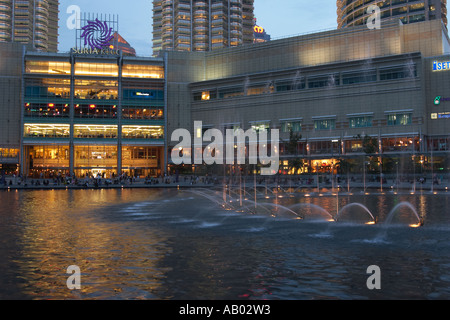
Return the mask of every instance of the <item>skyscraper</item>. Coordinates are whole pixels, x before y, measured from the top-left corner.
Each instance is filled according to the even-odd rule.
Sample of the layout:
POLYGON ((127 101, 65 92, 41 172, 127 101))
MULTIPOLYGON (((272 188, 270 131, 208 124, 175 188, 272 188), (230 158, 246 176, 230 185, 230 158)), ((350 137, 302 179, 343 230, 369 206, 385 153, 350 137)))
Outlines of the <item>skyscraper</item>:
POLYGON ((57 51, 58 43, 58 14, 59 0, 0 0, 0 42, 17 42, 26 44, 30 44, 39 51, 49 51, 53 52, 57 51))
POLYGON ((155 56, 162 50, 199 51, 208 51, 220 48, 238 46, 244 44, 249 44, 253 42, 254 12, 254 0, 153 0, 153 52, 155 56))
POLYGON ((371 13, 367 13, 368 6, 375 4, 381 8, 381 21, 393 19, 398 19, 404 24, 432 20, 442 19, 443 23, 447 26, 447 0, 359 0, 355 1, 347 0, 337 0, 338 28, 350 27, 365 24, 371 13))

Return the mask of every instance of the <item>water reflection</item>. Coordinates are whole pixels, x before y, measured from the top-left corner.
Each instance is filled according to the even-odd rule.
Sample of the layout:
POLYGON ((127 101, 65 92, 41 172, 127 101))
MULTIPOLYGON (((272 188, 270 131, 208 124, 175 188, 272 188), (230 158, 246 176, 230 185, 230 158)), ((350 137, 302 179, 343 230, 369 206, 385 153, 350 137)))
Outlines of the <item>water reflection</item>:
POLYGON ((348 194, 322 192, 320 196, 312 194, 308 197, 301 194, 293 196, 262 192, 257 207, 243 201, 252 211, 263 207, 263 202, 270 205, 249 215, 243 210, 225 210, 219 205, 224 196, 222 190, 186 190, 113 189, 109 190, 68 190, 8 192, 0 193, 0 299, 251 299, 265 299, 450 298, 450 238, 449 202, 446 194, 374 194, 369 196, 360 193, 348 194), (345 208, 355 209, 367 218, 365 208, 381 222, 386 220, 391 210, 402 203, 409 203, 427 222, 424 228, 407 228, 411 212, 403 205, 391 220, 403 222, 394 229, 384 229, 378 225, 351 224, 325 220, 320 223, 308 221, 283 212, 286 207, 306 215, 328 213, 334 216, 345 208), (369 292, 365 286, 367 277, 364 269, 373 264, 381 264, 385 289, 381 292, 369 292), (66 286, 66 268, 77 264, 82 270, 82 291, 69 291, 66 286), (277 215, 268 214, 266 209, 273 210, 276 203, 277 215))
MULTIPOLYGON (((67 191, 42 191, 18 193, 8 209, 15 209, 20 220, 13 222, 16 226, 15 256, 12 262, 17 267, 7 271, 15 275, 16 285, 24 297, 36 299, 104 298, 113 297, 118 294, 123 298, 153 298, 150 293, 160 286, 160 279, 163 275, 164 270, 158 270, 157 263, 167 251, 164 233, 156 230, 138 229, 132 223, 114 222, 98 216, 95 211, 102 207, 126 202, 130 195, 123 191, 104 192, 105 190, 91 192, 83 191, 79 192, 67 191), (66 268, 71 265, 77 265, 81 267, 83 284, 81 292, 68 292, 66 285, 66 268), (142 289, 138 291, 128 283, 141 283, 142 289), (152 274, 150 279, 145 275, 152 274)), ((139 194, 132 197, 139 199, 139 194)), ((148 198, 148 194, 142 197, 148 198)))

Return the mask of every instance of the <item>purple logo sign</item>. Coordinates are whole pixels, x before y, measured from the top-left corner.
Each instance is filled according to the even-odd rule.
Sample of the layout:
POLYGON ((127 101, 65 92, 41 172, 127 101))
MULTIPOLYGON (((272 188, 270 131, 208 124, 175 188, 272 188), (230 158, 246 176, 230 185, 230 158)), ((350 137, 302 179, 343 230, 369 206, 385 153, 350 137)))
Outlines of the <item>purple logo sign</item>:
POLYGON ((82 27, 83 32, 80 38, 84 38, 84 45, 89 45, 92 49, 96 49, 100 50, 105 47, 109 46, 110 41, 114 38, 114 34, 112 28, 109 28, 106 22, 102 22, 97 19, 94 21, 88 21, 86 26, 82 27))

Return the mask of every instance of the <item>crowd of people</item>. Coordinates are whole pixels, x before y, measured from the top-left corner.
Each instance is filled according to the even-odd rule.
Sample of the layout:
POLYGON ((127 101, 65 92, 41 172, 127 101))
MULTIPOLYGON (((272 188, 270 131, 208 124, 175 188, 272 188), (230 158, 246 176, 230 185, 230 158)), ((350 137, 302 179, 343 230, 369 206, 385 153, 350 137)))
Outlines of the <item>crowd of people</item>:
MULTIPOLYGON (((316 187, 318 183, 322 186, 331 185, 340 185, 345 186, 350 184, 355 186, 362 183, 380 184, 380 176, 371 176, 363 177, 359 176, 321 175, 295 176, 285 176, 281 175, 271 176, 213 176, 207 175, 203 176, 193 175, 165 174, 157 177, 153 176, 135 176, 124 173, 120 175, 116 175, 113 173, 108 177, 99 173, 95 175, 87 174, 81 177, 77 177, 74 175, 57 173, 49 176, 39 175, 40 176, 27 177, 15 173, 8 175, 4 172, 0 172, 0 187, 39 187, 43 186, 64 187, 89 187, 152 186, 166 186, 171 185, 192 186, 226 184, 229 185, 250 184, 265 185, 280 185, 294 187, 316 187)), ((447 179, 442 175, 434 175, 429 177, 422 175, 413 177, 407 176, 382 176, 382 184, 390 184, 394 186, 401 185, 406 185, 415 183, 422 184, 444 185, 447 179)))

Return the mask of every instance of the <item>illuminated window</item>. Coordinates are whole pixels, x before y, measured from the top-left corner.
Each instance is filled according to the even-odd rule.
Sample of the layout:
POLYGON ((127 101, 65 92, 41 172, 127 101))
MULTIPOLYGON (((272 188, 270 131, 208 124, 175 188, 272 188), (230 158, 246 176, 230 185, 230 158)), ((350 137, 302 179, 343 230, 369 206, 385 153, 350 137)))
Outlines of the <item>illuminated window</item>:
POLYGON ((193 94, 193 97, 194 101, 206 101, 213 100, 217 98, 217 95, 215 90, 208 90, 210 91, 206 91, 196 92, 193 94))
POLYGON ((82 138, 87 139, 85 138, 104 139, 113 139, 117 138, 118 132, 118 125, 74 125, 74 138, 82 138))
POLYGON ((28 157, 32 159, 32 161, 30 164, 32 168, 69 168, 69 146, 34 146, 29 149, 28 157))
POLYGON ((393 113, 387 115, 387 122, 389 126, 397 126, 410 125, 412 122, 412 113, 393 113))
POLYGON ((209 91, 204 91, 206 92, 202 92, 202 96, 201 99, 202 101, 209 100, 210 100, 211 96, 210 98, 210 94, 209 91))
POLYGON ((118 81, 93 80, 84 80, 76 79, 75 82, 75 89, 74 98, 84 100, 118 100, 118 81))
POLYGON ((314 121, 314 128, 316 131, 327 130, 334 130, 336 127, 336 120, 334 119, 318 119, 314 121))
POLYGON ((112 168, 117 167, 117 146, 75 146, 74 150, 75 152, 74 156, 75 164, 75 168, 98 167, 108 167, 112 168))
POLYGON ((70 125, 56 124, 24 124, 24 137, 27 138, 70 138, 70 125))
POLYGON ((128 106, 122 108, 122 118, 125 119, 151 120, 163 120, 164 118, 164 111, 161 109, 157 109, 146 107, 128 107, 128 106))
POLYGON ((281 131, 285 133, 294 132, 301 132, 302 130, 302 121, 285 121, 281 123, 281 131))
POLYGON ((125 167, 133 167, 154 168, 158 168, 158 151, 156 148, 148 147, 122 147, 122 161, 123 159, 122 165, 125 167))
POLYGON ((108 77, 118 77, 118 65, 113 63, 94 63, 80 62, 75 63, 75 75, 97 76, 108 77))
MULTIPOLYGON (((424 10, 425 6, 426 5, 422 2, 423 3, 414 4, 410 5, 409 8, 409 12, 424 10)), ((430 6, 430 11, 435 11, 431 8, 434 6, 430 6)))
POLYGON ((70 79, 25 79, 25 98, 36 98, 59 99, 70 99, 70 79))
POLYGON ((373 120, 373 116, 354 116, 356 117, 351 117, 349 120, 349 127, 351 128, 355 128, 372 127, 373 120))
POLYGON ((159 79, 163 79, 164 77, 164 67, 160 66, 148 65, 138 65, 124 64, 122 70, 122 75, 123 77, 134 78, 144 78, 159 79))
POLYGON ((122 139, 144 139, 157 140, 164 139, 164 126, 122 126, 122 139))
POLYGON ((70 115, 70 109, 69 104, 45 103, 30 103, 26 102, 24 108, 25 112, 24 113, 24 117, 29 118, 68 118, 70 115))
POLYGON ((262 122, 255 122, 251 123, 251 129, 257 132, 266 131, 268 131, 270 127, 270 123, 269 121, 266 121, 262 122))
POLYGON ((164 92, 162 88, 160 88, 148 89, 152 87, 151 85, 150 85, 145 88, 143 87, 140 89, 136 89, 139 88, 135 85, 131 84, 126 84, 127 87, 123 89, 123 100, 134 100, 138 101, 151 100, 156 100, 163 101, 164 99, 164 92))
POLYGON ((219 91, 219 98, 225 98, 223 99, 230 98, 244 96, 244 88, 242 87, 237 87, 233 88, 221 89, 219 91))
POLYGON ((2 159, 9 158, 17 158, 19 154, 19 149, 5 148, 0 148, 0 158, 4 158, 2 159))
POLYGON ((71 66, 70 62, 56 61, 37 61, 29 60, 25 62, 25 72, 31 74, 41 74, 64 75, 71 75, 71 66))
POLYGON ((117 105, 92 104, 76 104, 74 110, 75 108, 74 117, 77 118, 99 118, 112 119, 117 118, 117 105))

